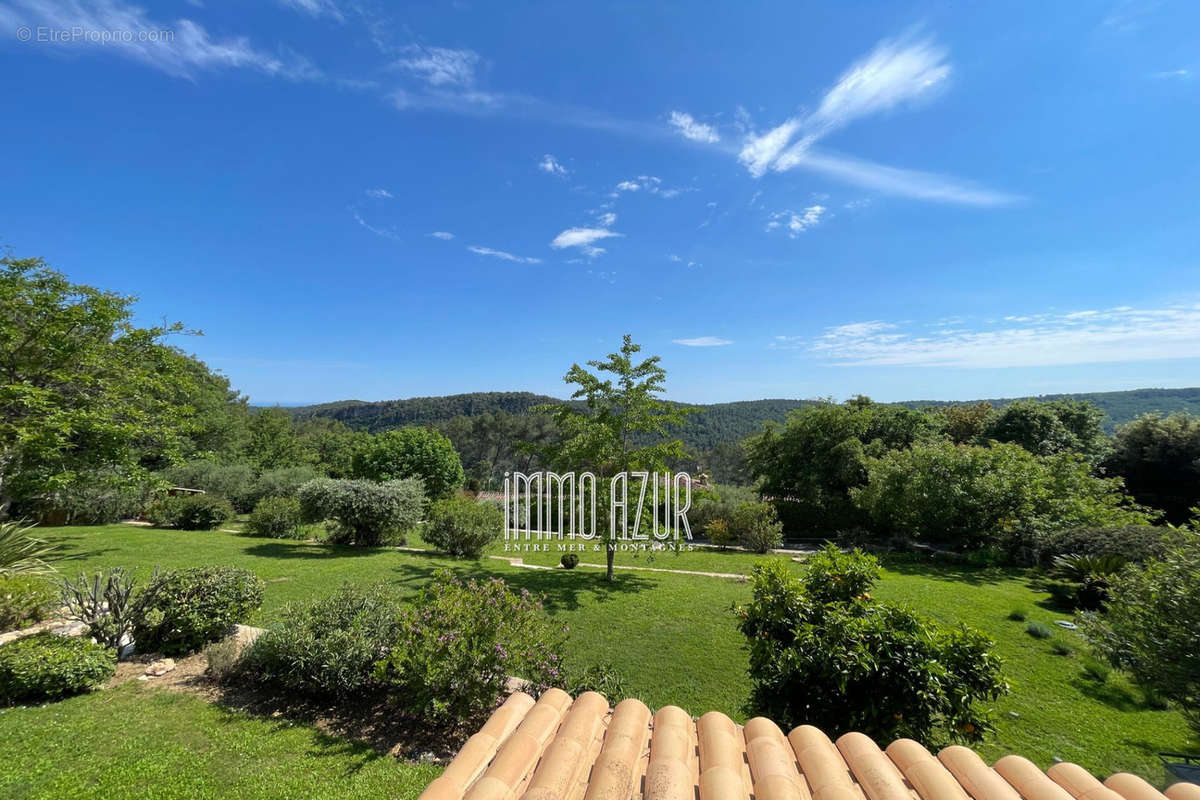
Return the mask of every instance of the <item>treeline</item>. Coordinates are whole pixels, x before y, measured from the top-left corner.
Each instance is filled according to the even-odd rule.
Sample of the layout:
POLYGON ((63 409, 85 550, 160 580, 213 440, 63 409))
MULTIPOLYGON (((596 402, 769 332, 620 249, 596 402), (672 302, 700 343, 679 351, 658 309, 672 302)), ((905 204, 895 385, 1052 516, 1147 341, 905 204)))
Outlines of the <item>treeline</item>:
POLYGON ((1183 524, 1196 516, 1200 500, 1200 416, 1148 414, 1118 428, 1115 436, 1106 435, 1101 424, 1103 413, 1095 404, 1074 400, 1015 401, 998 408, 986 403, 948 405, 933 409, 915 410, 858 397, 841 404, 823 402, 792 414, 783 426, 770 426, 744 443, 744 469, 764 498, 774 503, 790 537, 836 538, 847 544, 918 541, 961 551, 993 550, 999 559, 1034 562, 1056 553, 1062 538, 1082 529, 1134 528, 1159 523, 1183 524))

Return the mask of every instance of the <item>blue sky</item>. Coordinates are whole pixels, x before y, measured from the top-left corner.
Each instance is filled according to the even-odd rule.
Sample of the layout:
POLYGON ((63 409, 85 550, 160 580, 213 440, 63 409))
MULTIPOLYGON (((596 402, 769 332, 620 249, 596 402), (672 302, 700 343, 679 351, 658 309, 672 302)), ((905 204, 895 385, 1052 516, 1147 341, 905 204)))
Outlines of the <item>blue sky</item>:
POLYGON ((260 403, 376 399, 488 390, 528 390, 561 395, 568 365, 615 350, 624 331, 665 360, 671 398, 694 402, 867 394, 879 399, 958 398, 1200 384, 1200 161, 1195 154, 1200 107, 1200 6, 1186 2, 969 3, 386 3, 363 0, 262 0, 153 3, 0 0, 0 90, 7 118, 0 128, 0 241, 18 255, 41 255, 75 279, 138 295, 141 320, 180 319, 206 336, 180 341, 260 403))

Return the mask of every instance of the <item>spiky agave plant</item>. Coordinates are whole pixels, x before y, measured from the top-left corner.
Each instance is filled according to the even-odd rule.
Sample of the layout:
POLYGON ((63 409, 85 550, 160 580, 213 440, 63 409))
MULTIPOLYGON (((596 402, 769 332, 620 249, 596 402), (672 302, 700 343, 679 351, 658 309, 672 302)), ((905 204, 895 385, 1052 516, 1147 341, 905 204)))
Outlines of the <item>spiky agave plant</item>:
POLYGON ((18 521, 0 522, 0 578, 9 578, 19 575, 41 575, 50 574, 56 571, 50 562, 58 555, 59 551, 57 547, 31 535, 29 531, 34 527, 18 521))

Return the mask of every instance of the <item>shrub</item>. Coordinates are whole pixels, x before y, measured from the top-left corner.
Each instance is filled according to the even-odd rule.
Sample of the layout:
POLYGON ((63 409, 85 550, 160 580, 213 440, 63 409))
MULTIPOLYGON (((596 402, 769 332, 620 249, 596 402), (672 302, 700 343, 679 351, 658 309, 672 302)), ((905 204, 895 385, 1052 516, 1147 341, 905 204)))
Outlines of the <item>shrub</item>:
POLYGON ((415 479, 397 480, 380 483, 364 480, 346 480, 318 479, 302 485, 298 493, 303 518, 310 523, 329 519, 334 523, 328 539, 336 543, 376 546, 391 541, 404 542, 404 534, 419 522, 424 501, 421 481, 415 479))
POLYGON ((1026 627, 1026 633, 1036 639, 1048 639, 1052 636, 1052 632, 1049 627, 1042 623, 1034 621, 1030 621, 1026 627))
POLYGON ((687 515, 692 529, 703 531, 707 531, 708 527, 714 520, 721 519, 728 521, 732 516, 734 510, 740 503, 757 501, 759 497, 757 491, 750 487, 744 486, 714 484, 703 488, 697 487, 694 491, 693 504, 687 515))
POLYGON ((1144 524, 1145 515, 1130 506, 1118 480, 1095 477, 1087 460, 1071 452, 1043 457, 1035 456, 1015 444, 995 444, 989 447, 962 446, 946 442, 918 443, 908 450, 891 452, 868 463, 866 485, 851 491, 856 503, 869 516, 877 533, 898 534, 921 540, 944 543, 962 549, 976 549, 989 545, 1003 545, 1015 559, 1030 560, 1038 538, 1046 531, 1058 528, 1144 524))
POLYGON ((55 586, 49 581, 39 576, 27 576, 23 575, 9 578, 0 578, 0 632, 23 628, 45 619, 57 606, 58 592, 55 586))
POLYGON ((258 480, 252 467, 246 464, 225 464, 204 460, 198 460, 167 469, 162 476, 174 486, 203 490, 207 493, 223 497, 231 503, 238 513, 246 513, 252 510, 257 494, 256 484, 258 480))
POLYGON ((52 574, 55 570, 50 562, 60 555, 58 547, 50 544, 30 534, 33 526, 17 521, 0 522, 0 579, 21 576, 32 576, 52 574))
POLYGON ((241 668, 243 645, 235 636, 212 644, 204 648, 203 653, 206 664, 205 674, 218 682, 228 681, 238 674, 241 668))
POLYGON ((1062 641, 1056 641, 1052 643, 1051 648, 1053 653, 1060 656, 1071 656, 1074 652, 1074 647, 1062 641))
POLYGON ((1098 556, 1071 554, 1055 557, 1053 564, 1053 574, 1060 578, 1062 582, 1051 582, 1048 588, 1058 601, 1066 607, 1090 610, 1101 609, 1107 600, 1110 579, 1126 566, 1125 558, 1114 555, 1098 556))
POLYGON ((103 470, 82 473, 55 491, 40 505, 47 510, 65 512, 67 524, 108 524, 139 514, 152 493, 153 483, 146 476, 115 471, 103 470))
POLYGON ((302 518, 300 500, 290 497, 266 497, 258 502, 248 520, 246 528, 247 532, 253 535, 281 539, 301 539, 305 537, 302 531, 302 518))
POLYGON ((566 569, 575 569, 579 562, 579 558, 577 554, 573 553, 564 553, 560 560, 561 565, 566 569))
POLYGON ((436 548, 455 556, 478 558, 489 544, 501 538, 503 525, 503 514, 494 505, 477 503, 471 500, 456 498, 436 501, 428 511, 422 535, 425 540, 436 548))
POLYGON ((1007 618, 1012 621, 1023 622, 1027 620, 1027 610, 1018 608, 1010 612, 1007 618))
POLYGON ((1141 687, 1174 702, 1183 712, 1194 730, 1200 731, 1200 649, 1196 645, 1196 632, 1200 627, 1200 557, 1200 531, 1179 531, 1177 539, 1159 560, 1149 562, 1144 569, 1127 569, 1112 578, 1107 613, 1101 615, 1091 612, 1080 615, 1081 627, 1098 652, 1115 667, 1127 670, 1141 687))
POLYGON ((709 522, 705 528, 705 532, 710 542, 722 549, 726 549, 731 544, 735 543, 737 538, 733 533, 728 522, 724 519, 718 518, 709 522))
POLYGON ((158 526, 171 526, 186 530, 214 530, 234 516, 234 510, 229 501, 219 496, 206 494, 192 494, 188 495, 161 498, 147 508, 146 515, 149 521, 158 526))
POLYGON ((115 673, 116 654, 113 650, 79 637, 66 637, 44 632, 16 640, 0 647, 0 702, 7 704, 53 700, 89 691, 101 685, 115 673))
POLYGON ((395 641, 400 605, 391 591, 383 585, 361 588, 346 584, 331 595, 306 604, 288 606, 283 611, 280 622, 262 635, 245 651, 238 672, 257 682, 290 692, 337 700, 377 690, 381 687, 375 676, 374 667, 395 641))
POLYGON ((134 579, 121 568, 117 567, 106 571, 100 570, 92 578, 81 573, 77 581, 64 580, 62 584, 62 599, 71 618, 86 624, 89 635, 105 646, 118 650, 124 637, 131 632, 136 618, 140 612, 134 600, 134 579))
POLYGON ((738 609, 741 630, 749 642, 752 691, 748 712, 766 714, 786 729, 799 724, 814 724, 834 736, 854 729, 881 740, 909 737, 927 741, 936 730, 947 738, 975 741, 990 728, 986 711, 979 706, 1007 692, 993 642, 982 633, 962 626, 946 630, 923 620, 906 609, 872 600, 867 590, 879 568, 874 559, 857 552, 845 556, 831 546, 808 559, 803 575, 795 577, 786 565, 774 561, 756 566, 752 575, 753 599, 749 605, 738 609))
POLYGON ((1147 414, 1118 428, 1106 466, 1111 473, 1123 477, 1128 490, 1139 502, 1164 511, 1168 522, 1180 525, 1189 519, 1189 509, 1200 504, 1200 417, 1184 413, 1167 415, 1147 414))
POLYGON ((519 594, 511 593, 502 579, 462 582, 447 570, 439 570, 410 606, 401 612, 394 649, 378 666, 377 676, 386 683, 395 702, 401 707, 432 722, 466 722, 489 712, 505 691, 507 676, 514 675, 529 680, 535 693, 565 683, 560 652, 567 631, 553 625, 543 611, 541 602, 524 590, 519 594))
POLYGON ((782 545, 782 526, 773 505, 765 502, 756 501, 740 503, 734 511, 730 527, 737 539, 744 547, 757 553, 765 553, 782 545))
POLYGON ((352 468, 354 477, 377 481, 388 481, 413 478, 421 479, 428 496, 436 500, 447 497, 464 484, 465 476, 459 456, 450 440, 438 431, 425 428, 412 427, 387 432, 377 435, 353 457, 352 468))
POLYGON ((139 599, 140 616, 135 620, 133 633, 139 652, 160 652, 168 655, 190 653, 224 636, 233 625, 245 622, 253 611, 261 604, 264 586, 263 581, 248 571, 230 566, 210 566, 156 573, 139 599))
POLYGON ((1106 683, 1111 675, 1112 668, 1105 662, 1090 656, 1086 656, 1082 661, 1082 673, 1085 678, 1101 683, 1106 683))
POLYGON ((263 499, 270 497, 295 497, 300 486, 309 481, 322 477, 321 473, 312 466, 297 466, 285 467, 264 471, 254 483, 252 490, 252 499, 255 506, 263 499))
POLYGON ((1044 566, 1050 565, 1056 556, 1072 554, 1088 556, 1116 556, 1133 563, 1142 563, 1161 556, 1169 545, 1170 529, 1147 525, 1125 525, 1101 527, 1079 527, 1062 530, 1049 531, 1037 539, 1037 560, 1044 566))
POLYGON ((576 697, 585 692, 590 691, 597 692, 615 704, 618 699, 626 697, 626 690, 623 678, 615 666, 607 662, 591 665, 581 670, 569 670, 566 688, 569 694, 576 697))

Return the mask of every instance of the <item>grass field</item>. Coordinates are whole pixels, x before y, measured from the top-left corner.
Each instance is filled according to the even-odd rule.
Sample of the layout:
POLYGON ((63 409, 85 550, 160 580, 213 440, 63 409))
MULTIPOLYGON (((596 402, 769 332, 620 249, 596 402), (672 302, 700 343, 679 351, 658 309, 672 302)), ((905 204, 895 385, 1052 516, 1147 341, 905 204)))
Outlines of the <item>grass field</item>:
MULTIPOLYGON (((266 600, 252 623, 271 624, 285 604, 329 593, 343 582, 387 582, 414 593, 440 565, 462 573, 498 575, 516 585, 546 595, 547 609, 571 627, 568 664, 610 663, 622 674, 628 691, 654 707, 676 703, 695 715, 714 708, 741 719, 748 691, 747 660, 730 606, 749 599, 749 585, 735 580, 624 570, 612 585, 599 580, 598 570, 528 570, 492 559, 466 562, 419 553, 250 538, 222 532, 190 533, 123 526, 43 529, 69 552, 63 573, 121 564, 147 577, 153 568, 235 563, 267 580, 266 600)), ((357 745, 330 739, 310 728, 226 712, 194 698, 137 685, 44 707, 0 711, 0 797, 48 798, 120 785, 150 786, 161 777, 171 791, 130 791, 136 797, 291 797, 322 797, 328 781, 342 798, 413 797, 431 776, 430 768, 393 761, 357 745), (229 783, 223 775, 257 773, 263 780, 229 783)), ((1053 654, 1055 640, 1079 646, 1076 634, 1052 625, 1064 615, 1049 608, 1022 570, 988 570, 892 563, 877 591, 879 597, 901 602, 944 622, 963 621, 995 636, 1013 691, 996 705, 997 734, 978 749, 990 759, 1016 751, 1045 767, 1057 758, 1079 763, 1098 775, 1127 769, 1162 785, 1166 778, 1153 753, 1197 748, 1178 712, 1149 709, 1120 675, 1101 685, 1083 678, 1078 657, 1053 654), (1055 639, 1037 641, 1007 615, 1018 607, 1055 630, 1055 639)), ((744 574, 759 557, 739 553, 695 552, 657 555, 650 561, 621 554, 617 563, 744 574)), ((533 563, 557 563, 557 553, 511 554, 533 563)), ((580 560, 602 563, 602 553, 588 554, 580 560)))

